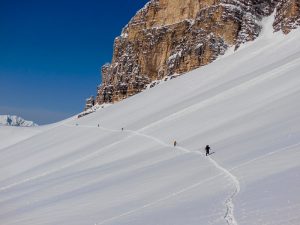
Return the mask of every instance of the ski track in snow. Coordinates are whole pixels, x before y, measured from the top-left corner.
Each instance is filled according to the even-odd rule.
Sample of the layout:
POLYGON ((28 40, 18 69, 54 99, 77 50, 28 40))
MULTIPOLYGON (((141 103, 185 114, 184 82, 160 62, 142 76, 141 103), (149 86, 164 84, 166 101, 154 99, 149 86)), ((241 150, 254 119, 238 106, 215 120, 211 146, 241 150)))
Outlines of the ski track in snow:
POLYGON ((41 174, 36 176, 31 177, 18 182, 16 182, 6 186, 0 188, 0 191, 4 191, 11 188, 28 182, 39 179, 44 177, 55 173, 67 168, 75 165, 84 161, 88 160, 92 158, 99 153, 101 149, 101 153, 104 149, 109 149, 109 148, 118 144, 128 139, 134 135, 130 135, 132 136, 128 136, 123 139, 120 140, 106 146, 105 146, 99 150, 85 156, 73 161, 70 163, 58 168, 52 170, 41 174))
MULTIPOLYGON (((95 225, 100 225, 120 218, 126 216, 133 214, 143 209, 147 208, 174 197, 179 195, 185 192, 195 188, 204 183, 212 180, 219 177, 223 174, 230 179, 234 186, 234 190, 225 202, 226 212, 224 218, 228 225, 238 225, 238 224, 234 216, 234 207, 233 200, 240 191, 240 184, 238 179, 230 172, 236 169, 251 163, 257 160, 264 158, 282 151, 291 149, 300 145, 300 143, 288 146, 278 150, 259 157, 227 170, 219 164, 213 159, 209 156, 207 157, 201 152, 196 151, 192 151, 183 147, 179 146, 175 147, 175 149, 178 149, 186 153, 191 153, 200 155, 208 159, 221 173, 210 178, 206 179, 175 192, 137 208, 113 217, 104 220, 98 223, 95 223, 95 225)), ((120 140, 101 148, 102 151, 120 143, 134 136, 139 136, 147 138, 163 146, 168 147, 173 147, 173 146, 164 142, 159 139, 149 135, 139 132, 145 130, 145 128, 142 128, 137 131, 131 130, 123 130, 110 129, 99 126, 100 127, 93 126, 81 125, 77 125, 79 126, 63 124, 59 126, 74 127, 97 128, 109 132, 126 132, 132 134, 120 140)), ((22 184, 35 180, 39 179, 57 172, 94 157, 95 155, 99 154, 100 151, 96 151, 61 167, 21 181, 0 188, 0 192, 22 184)))
POLYGON ((155 205, 179 195, 185 192, 193 189, 204 183, 212 180, 220 176, 222 174, 219 174, 212 177, 206 179, 180 190, 165 196, 165 197, 158 199, 142 206, 137 208, 121 214, 104 220, 98 223, 93 224, 95 225, 101 225, 114 220, 133 214, 141 210, 155 205))
MULTIPOLYGON (((178 111, 159 120, 149 124, 142 128, 137 131, 128 130, 124 130, 124 131, 130 132, 134 135, 142 136, 152 140, 164 146, 169 147, 173 147, 167 144, 156 138, 142 133, 141 132, 158 124, 163 121, 168 121, 183 115, 194 111, 200 109, 203 105, 208 104, 208 99, 204 100, 199 103, 178 111)), ((81 162, 89 159, 98 154, 99 154, 100 150, 106 149, 130 138, 132 135, 121 140, 104 147, 101 149, 72 162, 61 167, 45 173, 8 185, 0 188, 0 191, 2 191, 21 184, 44 177, 74 165, 81 162)), ((227 176, 232 179, 233 183, 236 188, 236 193, 231 197, 234 197, 239 191, 240 187, 236 177, 232 173, 221 166, 215 161, 209 157, 208 158, 215 166, 217 168, 223 172, 227 176)), ((269 78, 271 73, 269 73, 262 77, 256 78, 258 77, 250 77, 250 79, 246 79, 243 83, 238 86, 231 87, 224 91, 222 95, 224 98, 224 92, 229 95, 242 85, 246 84, 251 85, 253 81, 269 78)), ((185 148, 179 146, 175 148, 177 148, 184 152, 189 153, 194 153, 199 154, 199 152, 191 151, 185 148)), ((75 125, 68 125, 65 123, 61 124, 57 124, 49 129, 58 127, 65 126, 73 127, 75 125)), ((102 130, 110 132, 122 132, 119 130, 111 129, 103 128, 105 127, 100 127, 102 130)), ((221 94, 217 94, 209 99, 210 101, 218 99, 221 94)), ((299 58, 288 63, 293 65, 299 61, 299 58)), ((232 207, 229 201, 228 204, 228 211, 230 211, 232 207)), ((91 128, 95 126, 88 126, 80 125, 80 127, 89 127, 91 128)), ((233 223, 227 223, 230 225, 234 225, 237 223, 233 220, 233 223)), ((225 219, 232 220, 228 217, 225 219)), ((200 153, 202 156, 204 155, 200 153)))
MULTIPOLYGON (((236 176, 235 176, 228 170, 223 167, 214 160, 210 156, 206 157, 203 153, 194 151, 178 146, 175 148, 187 153, 195 153, 207 158, 211 163, 227 177, 230 178, 234 186, 234 191, 225 202, 226 208, 226 212, 224 218, 228 225, 238 225, 238 224, 234 216, 234 207, 233 200, 236 195, 240 192, 240 185, 239 181, 236 176)), ((115 217, 110 218, 99 223, 94 224, 99 225, 119 218, 125 216, 132 214, 140 210, 161 202, 175 196, 187 191, 200 185, 203 182, 200 182, 167 196, 161 199, 152 202, 145 205, 141 207, 127 212, 115 217)), ((122 132, 128 132, 138 136, 141 136, 150 139, 163 146, 168 147, 172 146, 164 142, 159 139, 149 135, 144 134, 140 132, 132 130, 127 130, 127 129, 122 132)), ((121 132, 123 131, 112 129, 105 128, 99 126, 99 128, 106 131, 115 132, 121 132)), ((216 175, 208 180, 213 179, 220 175, 216 175)), ((85 127, 93 127, 91 126, 82 126, 85 127)))
MULTIPOLYGON (((233 213, 234 209, 233 198, 239 193, 240 189, 240 185, 238 179, 231 173, 223 167, 218 164, 215 160, 208 156, 204 156, 204 154, 200 152, 194 151, 178 146, 174 148, 181 150, 186 153, 194 153, 206 158, 218 169, 227 177, 231 179, 235 187, 234 191, 225 202, 226 208, 226 213, 224 217, 228 225, 238 225, 236 221, 233 213)), ((210 178, 187 187, 183 189, 166 196, 163 198, 156 200, 138 208, 129 211, 114 217, 105 220, 99 223, 94 224, 97 225, 103 224, 108 222, 134 213, 145 208, 149 207, 171 198, 196 187, 203 183, 213 179, 220 176, 220 174, 210 178)), ((93 157, 100 152, 96 151, 88 155, 63 166, 63 167, 58 168, 24 180, 0 188, 0 192, 11 188, 34 180, 39 179, 52 174, 69 167, 93 157)), ((130 130, 126 130, 122 131, 120 130, 110 129, 102 127, 97 127, 105 131, 112 132, 127 132, 133 134, 100 149, 102 150, 109 148, 135 135, 147 138, 163 146, 168 147, 173 147, 159 139, 149 135, 144 134, 138 131, 130 130)), ((95 128, 94 126, 79 125, 78 127, 95 128)), ((61 126, 74 127, 76 125, 68 125, 64 124, 61 126)), ((139 130, 146 130, 143 128, 139 130)))
POLYGON ((297 143, 295 144, 281 148, 275 151, 271 152, 268 153, 258 157, 254 158, 251 160, 245 162, 229 169, 229 171, 233 171, 240 168, 248 165, 252 163, 261 159, 263 159, 278 153, 283 151, 287 151, 292 150, 296 147, 299 147, 300 145, 300 143, 297 143))

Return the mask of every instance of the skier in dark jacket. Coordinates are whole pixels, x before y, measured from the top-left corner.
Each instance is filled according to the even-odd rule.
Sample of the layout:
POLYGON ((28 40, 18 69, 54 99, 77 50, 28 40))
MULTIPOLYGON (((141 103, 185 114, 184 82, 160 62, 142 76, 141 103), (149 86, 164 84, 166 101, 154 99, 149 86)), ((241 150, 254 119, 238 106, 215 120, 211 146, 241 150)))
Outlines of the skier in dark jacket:
POLYGON ((208 145, 207 144, 205 148, 206 152, 206 155, 207 157, 210 153, 210 146, 208 145))
POLYGON ((177 143, 175 139, 174 143, 174 147, 176 147, 177 143))

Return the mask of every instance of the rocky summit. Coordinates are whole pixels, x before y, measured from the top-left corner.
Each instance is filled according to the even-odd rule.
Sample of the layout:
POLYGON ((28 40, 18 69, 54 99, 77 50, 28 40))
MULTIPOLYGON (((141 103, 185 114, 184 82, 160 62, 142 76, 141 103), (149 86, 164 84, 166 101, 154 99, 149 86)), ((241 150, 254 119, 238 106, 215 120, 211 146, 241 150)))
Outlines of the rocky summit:
MULTIPOLYGON (((123 30, 120 36, 115 39, 113 57, 111 64, 107 64, 102 67, 102 83, 98 88, 95 103, 99 104, 116 102, 138 93, 147 88, 154 87, 158 80, 167 80, 194 69, 210 63, 225 53, 228 48, 234 46, 237 50, 241 44, 256 39, 259 35, 262 28, 260 24, 262 19, 274 13, 275 17, 273 26, 275 31, 281 31, 286 34, 300 25, 300 0, 152 0, 132 18, 123 30)), ((87 108, 92 107, 89 100, 87 108)))

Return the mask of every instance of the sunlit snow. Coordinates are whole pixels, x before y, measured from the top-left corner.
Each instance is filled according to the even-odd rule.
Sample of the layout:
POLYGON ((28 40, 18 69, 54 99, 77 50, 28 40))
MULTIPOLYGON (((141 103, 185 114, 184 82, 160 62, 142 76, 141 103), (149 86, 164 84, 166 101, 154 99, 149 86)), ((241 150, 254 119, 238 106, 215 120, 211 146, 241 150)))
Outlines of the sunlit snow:
POLYGON ((75 118, 47 127, 32 128, 23 136, 23 128, 19 134, 24 138, 14 138, 18 134, 7 135, 9 131, 4 127, 0 127, 0 143, 5 141, 5 145, 0 145, 0 224, 11 225, 159 225, 238 225, 299 225, 300 217, 300 78, 300 30, 293 31, 287 37, 279 33, 271 34, 267 28, 261 37, 254 42, 248 43, 235 53, 228 54, 211 64, 164 83, 112 106, 99 109, 95 112, 79 119, 75 118), (211 145, 213 154, 208 157, 204 156, 204 148, 207 144, 211 145), (177 148, 172 145, 175 139, 178 144, 177 148))

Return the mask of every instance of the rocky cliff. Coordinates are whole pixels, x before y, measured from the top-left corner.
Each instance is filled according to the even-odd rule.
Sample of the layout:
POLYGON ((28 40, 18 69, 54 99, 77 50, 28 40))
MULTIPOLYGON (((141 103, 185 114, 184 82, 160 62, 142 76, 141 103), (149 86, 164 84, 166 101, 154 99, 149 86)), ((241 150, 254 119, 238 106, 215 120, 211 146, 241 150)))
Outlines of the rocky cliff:
POLYGON ((96 100, 97 104, 116 102, 140 92, 147 87, 153 87, 155 80, 166 80, 212 62, 219 56, 225 53, 229 46, 233 46, 237 49, 241 44, 253 40, 259 36, 261 29, 260 22, 262 18, 270 15, 275 12, 274 30, 287 33, 300 25, 300 0, 152 0, 132 18, 119 37, 115 38, 113 57, 111 64, 107 64, 102 67, 102 84, 98 87, 96 100))

